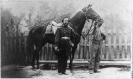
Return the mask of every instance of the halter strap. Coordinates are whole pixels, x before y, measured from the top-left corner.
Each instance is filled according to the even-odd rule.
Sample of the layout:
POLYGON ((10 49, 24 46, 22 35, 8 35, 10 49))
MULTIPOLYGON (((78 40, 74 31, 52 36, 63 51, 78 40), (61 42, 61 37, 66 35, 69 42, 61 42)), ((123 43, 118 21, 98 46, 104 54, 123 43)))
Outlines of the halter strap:
MULTIPOLYGON (((92 22, 91 26, 86 35, 82 36, 85 38, 89 33, 93 25, 94 21, 93 19, 92 22)), ((88 18, 87 17, 85 12, 81 11, 84 15, 85 16, 87 21, 89 22, 88 18)))

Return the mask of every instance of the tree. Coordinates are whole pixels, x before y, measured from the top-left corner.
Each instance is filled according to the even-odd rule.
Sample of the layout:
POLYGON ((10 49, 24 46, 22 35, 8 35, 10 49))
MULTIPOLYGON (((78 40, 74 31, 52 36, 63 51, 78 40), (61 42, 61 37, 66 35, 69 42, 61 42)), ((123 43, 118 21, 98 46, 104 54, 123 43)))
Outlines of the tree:
POLYGON ((34 20, 33 16, 35 9, 34 5, 33 7, 32 5, 29 9, 29 13, 27 14, 27 18, 25 15, 24 19, 27 24, 27 27, 29 27, 29 29, 32 28, 33 24, 34 24, 34 20))
POLYGON ((1 29, 3 30, 8 27, 9 27, 10 22, 12 17, 13 17, 9 9, 4 10, 2 7, 1 12, 1 29))

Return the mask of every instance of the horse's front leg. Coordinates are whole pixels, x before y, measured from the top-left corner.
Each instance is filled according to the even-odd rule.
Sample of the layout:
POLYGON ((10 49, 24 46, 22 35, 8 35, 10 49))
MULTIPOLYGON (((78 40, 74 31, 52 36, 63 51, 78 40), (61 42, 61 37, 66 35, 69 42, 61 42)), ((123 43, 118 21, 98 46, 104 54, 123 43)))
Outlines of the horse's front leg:
POLYGON ((72 65, 74 56, 72 55, 71 54, 70 59, 69 68, 72 74, 73 72, 73 63, 72 65))
POLYGON ((77 46, 76 44, 72 49, 72 53, 70 57, 70 62, 69 67, 71 72, 73 73, 73 63, 72 65, 74 57, 74 56, 77 46))

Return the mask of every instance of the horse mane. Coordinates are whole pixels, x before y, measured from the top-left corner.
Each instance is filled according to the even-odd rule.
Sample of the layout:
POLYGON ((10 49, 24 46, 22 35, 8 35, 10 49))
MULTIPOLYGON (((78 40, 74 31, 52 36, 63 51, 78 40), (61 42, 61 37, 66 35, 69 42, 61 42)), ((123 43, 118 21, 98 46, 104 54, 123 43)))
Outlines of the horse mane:
POLYGON ((84 16, 84 14, 80 11, 74 15, 69 21, 73 23, 74 25, 78 24, 79 20, 81 16, 84 16))
POLYGON ((83 28, 85 23, 84 23, 86 19, 86 16, 82 13, 84 12, 80 11, 76 13, 69 21, 70 28, 71 26, 76 32, 80 34, 80 32, 81 32, 83 28))

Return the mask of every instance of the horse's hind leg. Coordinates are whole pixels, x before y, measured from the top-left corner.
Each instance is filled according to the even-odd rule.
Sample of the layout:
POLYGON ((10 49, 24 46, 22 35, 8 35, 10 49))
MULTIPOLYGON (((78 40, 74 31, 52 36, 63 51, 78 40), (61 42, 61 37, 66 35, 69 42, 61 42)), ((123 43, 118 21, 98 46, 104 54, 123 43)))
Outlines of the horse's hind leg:
POLYGON ((35 58, 37 61, 37 69, 39 69, 39 51, 40 51, 42 47, 40 46, 36 46, 36 48, 33 52, 32 63, 32 68, 35 68, 34 64, 35 66, 35 58))
POLYGON ((37 65, 37 69, 39 69, 39 51, 40 51, 42 47, 37 47, 36 50, 36 57, 37 65))
POLYGON ((38 47, 40 48, 37 48, 36 56, 37 64, 37 69, 39 69, 39 51, 40 51, 42 47, 38 47))

